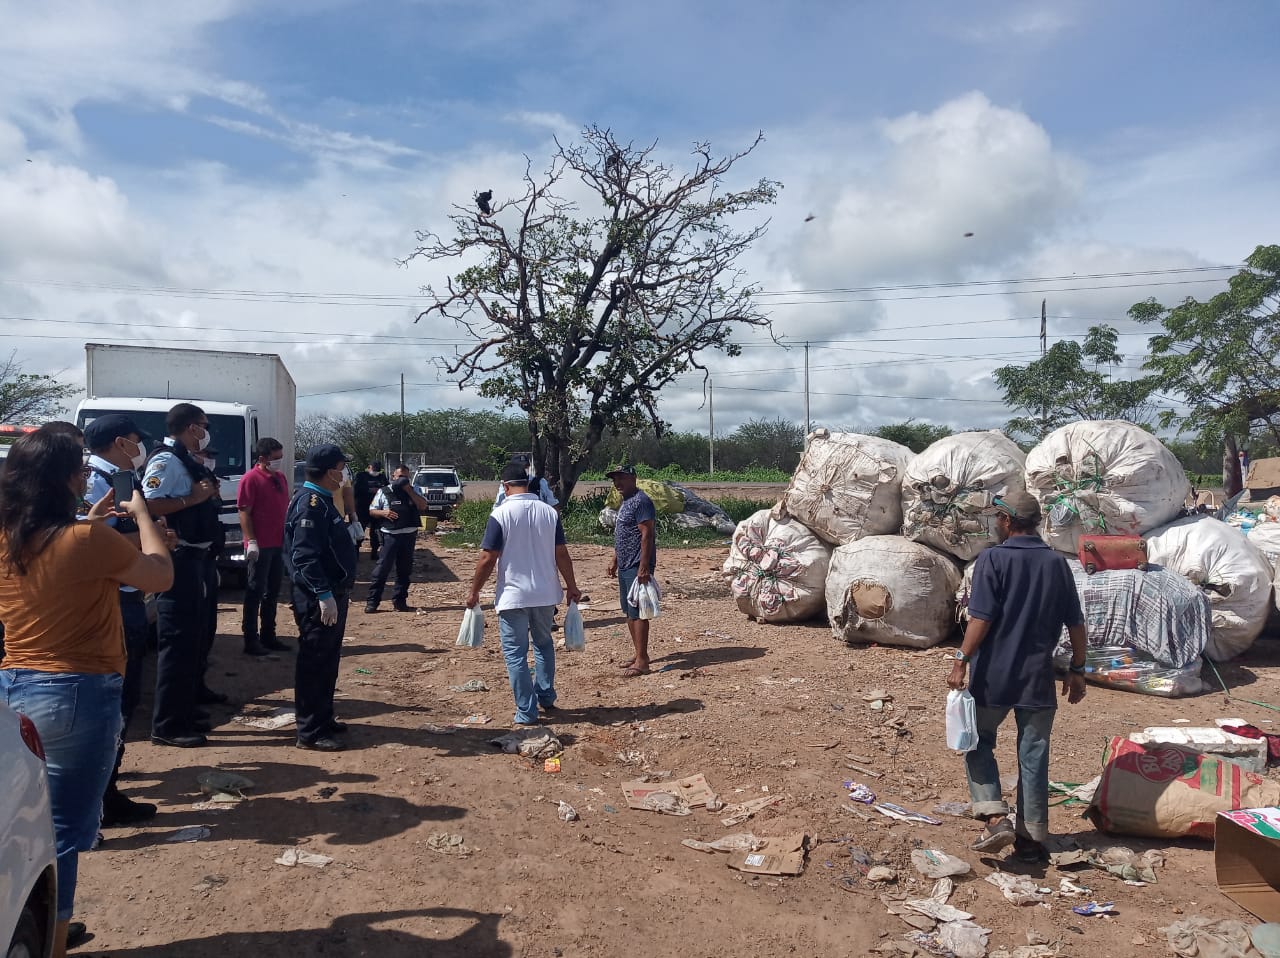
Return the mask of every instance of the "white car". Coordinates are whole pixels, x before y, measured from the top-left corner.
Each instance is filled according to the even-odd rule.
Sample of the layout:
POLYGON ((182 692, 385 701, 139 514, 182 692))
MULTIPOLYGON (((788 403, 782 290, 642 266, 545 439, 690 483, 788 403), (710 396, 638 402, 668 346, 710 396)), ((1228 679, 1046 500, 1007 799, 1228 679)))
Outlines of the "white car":
POLYGON ((56 850, 43 748, 33 722, 0 703, 0 769, 4 769, 5 786, 0 789, 0 940, 5 958, 48 958, 53 952, 56 911, 56 850))
POLYGON ((446 465, 426 465, 418 468, 412 479, 412 484, 418 492, 427 502, 426 514, 441 519, 447 519, 455 508, 464 498, 464 484, 453 467, 446 465))

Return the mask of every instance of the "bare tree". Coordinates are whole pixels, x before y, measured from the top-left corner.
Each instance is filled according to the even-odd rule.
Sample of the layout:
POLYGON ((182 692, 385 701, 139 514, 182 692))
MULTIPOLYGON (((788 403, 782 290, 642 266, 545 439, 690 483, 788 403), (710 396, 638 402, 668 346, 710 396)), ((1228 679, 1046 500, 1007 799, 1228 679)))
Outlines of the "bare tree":
POLYGON ((730 221, 774 200, 780 184, 764 179, 739 192, 725 190, 723 182, 736 163, 760 145, 762 135, 743 151, 717 158, 706 143, 694 145, 692 169, 683 173, 657 159, 655 143, 643 148, 618 141, 608 129, 590 126, 573 145, 559 144, 545 172, 535 175, 531 162, 526 165, 524 195, 514 200, 455 207, 452 240, 420 231, 412 259, 473 262, 447 281, 445 290, 423 289, 432 302, 418 317, 455 321, 476 343, 442 365, 460 386, 520 409, 528 419, 531 441, 540 470, 567 498, 602 436, 639 430, 647 423, 662 432, 658 395, 674 378, 704 368, 699 355, 709 348, 736 356, 741 348, 730 339, 735 328, 771 326, 753 302, 754 286, 747 282, 736 261, 767 229, 767 220, 738 231, 730 221), (587 211, 553 191, 575 179, 601 204, 601 213, 587 211))
POLYGON ((47 375, 23 373, 23 365, 16 357, 16 351, 0 364, 0 423, 19 425, 37 425, 56 418, 63 411, 63 401, 78 392, 75 386, 62 383, 47 375))

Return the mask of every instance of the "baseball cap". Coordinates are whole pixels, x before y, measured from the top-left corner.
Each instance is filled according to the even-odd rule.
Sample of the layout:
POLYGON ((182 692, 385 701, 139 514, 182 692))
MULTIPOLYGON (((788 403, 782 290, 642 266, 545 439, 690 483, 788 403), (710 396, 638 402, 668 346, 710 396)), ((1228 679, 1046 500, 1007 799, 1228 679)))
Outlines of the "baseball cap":
POLYGON ((508 483, 519 483, 526 484, 530 481, 525 466, 518 463, 512 462, 503 467, 499 477, 501 482, 508 483))
POLYGON ((1014 488, 1001 495, 993 497, 991 510, 992 514, 1000 512, 1015 518, 1032 519, 1038 519, 1041 514, 1040 505, 1036 498, 1026 491, 1014 488))
POLYGON ((617 475, 627 475, 636 476, 636 470, 635 465, 618 465, 611 467, 611 469, 605 473, 606 477, 611 478, 617 475))
POLYGON ((350 458, 335 444, 318 444, 309 448, 306 455, 306 464, 308 468, 328 470, 335 468, 340 464, 348 462, 350 458))
POLYGON ((137 426, 133 419, 126 414, 110 413, 94 419, 83 429, 86 446, 91 450, 104 448, 117 438, 136 434, 144 448, 148 442, 148 437, 137 426))

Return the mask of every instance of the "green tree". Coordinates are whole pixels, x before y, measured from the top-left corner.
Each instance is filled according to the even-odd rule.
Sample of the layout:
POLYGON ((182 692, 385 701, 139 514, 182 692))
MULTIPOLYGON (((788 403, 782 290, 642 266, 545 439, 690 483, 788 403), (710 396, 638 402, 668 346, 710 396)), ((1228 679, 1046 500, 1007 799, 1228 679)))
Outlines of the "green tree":
POLYGON ((1156 411, 1149 401, 1158 377, 1146 376, 1131 380, 1113 378, 1106 367, 1121 365, 1124 357, 1117 352, 1118 333, 1112 326, 1098 325, 1089 328, 1084 343, 1064 339, 1050 347, 1042 357, 1024 366, 1010 365, 995 369, 993 377, 1003 393, 1006 405, 1019 414, 1008 421, 1008 432, 1041 438, 1060 426, 1079 420, 1119 419, 1149 427, 1156 411))
POLYGON ((707 144, 694 145, 691 169, 682 172, 656 158, 656 145, 640 147, 619 141, 608 129, 590 126, 574 144, 559 144, 544 174, 527 167, 521 198, 454 208, 452 240, 419 232, 419 245, 408 258, 468 263, 442 290, 423 289, 431 303, 417 318, 455 322, 476 341, 443 366, 460 384, 523 412, 540 469, 566 498, 606 433, 635 433, 648 423, 660 435, 665 426, 657 411, 660 391, 676 377, 704 367, 699 358, 706 349, 739 354, 731 334, 740 328, 769 327, 737 262, 766 229, 766 221, 738 230, 736 220, 774 201, 779 185, 766 179, 737 192, 724 184, 735 164, 754 150, 763 137, 741 152, 716 158, 707 144), (596 208, 584 210, 556 190, 589 195, 596 208))
POLYGON ((917 421, 913 417, 903 422, 879 427, 871 434, 904 445, 916 453, 920 453, 933 443, 952 434, 952 429, 943 425, 936 425, 917 421))
POLYGON ((24 373, 22 363, 17 359, 16 352, 12 352, 7 359, 0 364, 0 423, 12 425, 38 425, 56 418, 62 413, 64 400, 68 399, 78 391, 75 386, 61 383, 49 375, 24 373))
POLYGON ((1258 246, 1245 262, 1245 267, 1228 281, 1228 289, 1204 302, 1189 298, 1171 309, 1152 299, 1133 305, 1129 317, 1146 324, 1160 323, 1163 330, 1149 341, 1150 356, 1143 366, 1159 375, 1163 392, 1179 394, 1188 406, 1186 413, 1167 408, 1160 417, 1162 426, 1176 425, 1180 432, 1197 432, 1200 448, 1223 447, 1224 484, 1230 494, 1241 487, 1236 453, 1239 443, 1256 434, 1266 434, 1274 444, 1280 442, 1280 246, 1258 246))

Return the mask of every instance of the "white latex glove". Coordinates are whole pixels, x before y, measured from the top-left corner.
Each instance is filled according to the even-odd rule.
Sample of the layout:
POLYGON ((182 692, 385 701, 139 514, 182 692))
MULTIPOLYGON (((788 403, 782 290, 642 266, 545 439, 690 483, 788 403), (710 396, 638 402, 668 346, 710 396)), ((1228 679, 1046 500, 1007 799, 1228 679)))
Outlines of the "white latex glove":
POLYGON ((338 620, 338 606, 336 598, 332 597, 319 600, 320 612, 320 620, 322 625, 329 626, 335 625, 338 620))
POLYGON ((257 559, 260 553, 260 549, 257 541, 251 539, 244 542, 244 552, 246 560, 253 560, 257 559))
POLYGON ((354 542, 358 544, 364 540, 365 536, 364 530, 361 524, 357 520, 353 520, 348 527, 351 536, 354 542))

